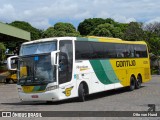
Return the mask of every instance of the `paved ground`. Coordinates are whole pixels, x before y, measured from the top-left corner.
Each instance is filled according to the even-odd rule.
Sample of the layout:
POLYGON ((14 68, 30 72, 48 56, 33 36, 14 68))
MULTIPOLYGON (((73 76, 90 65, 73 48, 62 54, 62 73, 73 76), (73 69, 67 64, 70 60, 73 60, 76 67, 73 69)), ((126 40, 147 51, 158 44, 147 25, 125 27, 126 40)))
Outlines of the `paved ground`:
MULTIPOLYGON (((0 111, 147 111, 148 109, 148 104, 155 104, 156 106, 156 111, 160 111, 160 76, 152 76, 152 80, 148 83, 142 84, 142 88, 130 92, 125 89, 115 90, 104 92, 88 96, 86 102, 77 102, 76 99, 68 100, 67 101, 55 102, 51 104, 47 104, 44 102, 20 102, 18 96, 15 84, 0 84, 0 111)), ((83 119, 87 120, 92 118, 62 118, 60 118, 64 120, 66 119, 70 120, 75 119, 79 119, 79 120, 83 119)), ((147 120, 153 119, 157 120, 158 119, 160 120, 160 118, 136 118, 138 119, 149 119, 147 120)), ((102 119, 106 120, 108 119, 112 120, 113 118, 103 118, 104 117, 100 118, 94 118, 92 119, 102 119)), ((119 119, 123 119, 128 120, 129 118, 121 118, 119 119)), ((115 119, 117 120, 119 118, 114 118, 115 119)), ((130 118, 132 119, 134 120, 135 118, 130 118)))

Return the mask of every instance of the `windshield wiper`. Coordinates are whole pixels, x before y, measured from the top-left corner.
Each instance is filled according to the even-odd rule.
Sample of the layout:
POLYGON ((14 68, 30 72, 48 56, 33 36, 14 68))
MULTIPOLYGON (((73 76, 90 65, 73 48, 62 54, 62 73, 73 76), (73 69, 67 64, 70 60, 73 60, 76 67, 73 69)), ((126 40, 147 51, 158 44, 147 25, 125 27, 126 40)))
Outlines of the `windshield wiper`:
POLYGON ((19 79, 19 83, 22 84, 22 82, 20 81, 24 80, 23 84, 25 85, 29 84, 27 83, 32 83, 33 79, 33 76, 30 76, 24 75, 19 79), (30 81, 31 82, 29 82, 29 81, 30 81))
POLYGON ((44 77, 35 77, 34 81, 32 82, 34 83, 45 84, 49 82, 47 79, 46 81, 44 77))

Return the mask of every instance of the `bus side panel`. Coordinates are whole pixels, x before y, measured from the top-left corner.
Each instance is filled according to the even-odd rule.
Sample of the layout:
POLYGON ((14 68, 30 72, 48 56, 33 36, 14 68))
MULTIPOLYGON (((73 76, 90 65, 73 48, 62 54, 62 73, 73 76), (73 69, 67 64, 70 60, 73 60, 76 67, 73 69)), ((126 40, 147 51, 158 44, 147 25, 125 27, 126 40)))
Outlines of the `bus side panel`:
POLYGON ((149 59, 147 58, 132 58, 130 59, 113 59, 109 61, 111 62, 114 72, 115 70, 115 73, 118 78, 119 81, 120 79, 120 83, 124 86, 129 86, 130 84, 130 78, 133 74, 137 80, 138 75, 141 75, 142 79, 142 82, 146 82, 150 80, 151 78, 150 72, 150 68, 149 59))
MULTIPOLYGON (((75 71, 74 75, 77 82, 77 90, 78 92, 79 85, 82 81, 83 82, 87 83, 89 91, 89 93, 93 93, 97 92, 104 91, 104 84, 100 82, 96 75, 94 70, 92 66, 89 61, 90 60, 82 60, 80 61, 76 61, 75 65, 75 69, 76 73, 75 71)), ((99 72, 97 73, 101 73, 101 70, 99 69, 95 70, 99 72)))
POLYGON ((90 62, 94 71, 95 74, 97 78, 100 83, 104 84, 104 90, 110 90, 116 88, 122 87, 122 85, 120 83, 119 79, 117 77, 117 75, 116 75, 114 70, 110 62, 110 60, 106 60, 108 59, 104 60, 90 60, 90 62))
POLYGON ((117 77, 117 78, 120 82, 120 83, 123 87, 128 86, 129 86, 128 80, 126 79, 128 79, 127 76, 127 68, 124 66, 123 65, 122 61, 126 61, 123 59, 110 59, 110 62, 113 68, 113 70, 115 73, 117 77))

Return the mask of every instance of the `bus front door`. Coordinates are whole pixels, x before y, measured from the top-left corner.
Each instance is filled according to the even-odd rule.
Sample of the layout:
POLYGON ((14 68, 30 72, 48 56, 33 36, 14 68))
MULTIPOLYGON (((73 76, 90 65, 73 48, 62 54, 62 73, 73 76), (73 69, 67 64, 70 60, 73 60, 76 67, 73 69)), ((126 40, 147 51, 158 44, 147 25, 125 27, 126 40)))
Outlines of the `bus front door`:
POLYGON ((64 40, 60 41, 60 46, 59 46, 60 51, 59 56, 59 67, 58 71, 59 83, 59 91, 60 97, 61 99, 65 99, 70 98, 75 96, 75 92, 72 91, 76 90, 76 81, 72 80, 72 76, 73 62, 73 49, 72 42, 73 41, 69 40, 62 41, 64 40))

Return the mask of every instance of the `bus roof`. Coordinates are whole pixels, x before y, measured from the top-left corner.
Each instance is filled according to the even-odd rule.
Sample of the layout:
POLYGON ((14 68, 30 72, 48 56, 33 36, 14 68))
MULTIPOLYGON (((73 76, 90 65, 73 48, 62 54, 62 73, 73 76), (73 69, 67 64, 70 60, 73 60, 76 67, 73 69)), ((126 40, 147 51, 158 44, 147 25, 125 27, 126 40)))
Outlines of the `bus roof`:
POLYGON ((117 43, 132 44, 147 44, 143 41, 126 41, 118 38, 104 37, 92 36, 89 36, 85 37, 55 37, 47 38, 36 40, 35 40, 28 42, 23 43, 22 45, 28 44, 32 44, 42 42, 52 41, 61 40, 73 40, 82 41, 86 41, 101 42, 106 42, 117 43))

